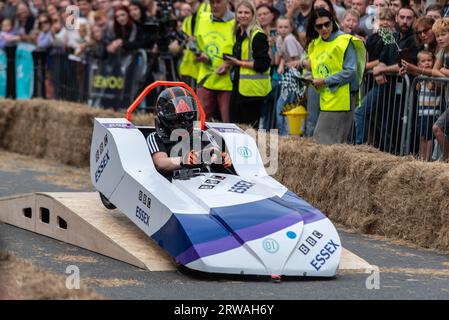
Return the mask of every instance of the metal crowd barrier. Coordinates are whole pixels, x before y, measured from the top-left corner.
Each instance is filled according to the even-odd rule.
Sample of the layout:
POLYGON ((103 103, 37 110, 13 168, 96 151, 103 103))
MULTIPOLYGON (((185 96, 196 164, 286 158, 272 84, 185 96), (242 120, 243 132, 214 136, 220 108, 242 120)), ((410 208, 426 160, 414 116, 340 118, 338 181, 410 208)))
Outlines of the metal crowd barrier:
POLYGON ((48 53, 47 66, 50 77, 50 84, 46 86, 47 91, 46 96, 53 99, 85 103, 87 102, 87 95, 89 83, 88 70, 90 66, 87 61, 73 55, 61 48, 54 48, 48 53))
POLYGON ((386 78, 388 82, 382 85, 377 84, 371 71, 365 73, 365 77, 362 87, 361 102, 354 112, 354 129, 351 137, 355 144, 368 144, 377 148, 382 151, 397 155, 404 155, 404 150, 406 137, 407 121, 406 112, 408 103, 410 88, 410 78, 406 75, 402 76, 395 74, 387 74, 386 78))
MULTIPOLYGON (((179 81, 180 77, 177 70, 177 61, 167 53, 162 53, 155 55, 149 51, 142 49, 127 52, 123 51, 113 55, 108 54, 105 59, 96 58, 88 51, 80 57, 75 55, 61 47, 54 47, 47 50, 42 50, 30 44, 26 44, 29 56, 20 55, 20 65, 27 63, 25 72, 18 71, 17 56, 18 45, 13 44, 6 46, 4 51, 0 51, 0 96, 22 99, 26 98, 37 97, 85 103, 97 108, 111 108, 115 110, 126 109, 129 105, 146 85, 156 80, 166 80, 179 81), (18 75, 27 77, 24 82, 18 79, 18 75)), ((149 111, 156 100, 157 91, 145 99, 139 107, 143 111, 149 111)))
POLYGON ((442 135, 435 136, 433 128, 439 117, 446 114, 446 106, 449 99, 449 78, 435 78, 423 76, 419 76, 413 79, 409 96, 409 102, 407 106, 407 115, 408 123, 405 141, 405 154, 411 154, 422 159, 427 161, 443 159, 447 162, 447 155, 449 152, 449 141, 446 137, 449 136, 448 123, 444 121, 437 125, 441 128, 442 135))
MULTIPOLYGON (((378 85, 374 78, 372 71, 367 71, 362 84, 360 106, 354 110, 354 124, 351 132, 348 138, 348 143, 357 144, 368 144, 377 148, 382 151, 397 155, 403 155, 407 153, 408 137, 408 128, 409 124, 407 115, 409 108, 410 80, 408 75, 401 76, 397 74, 387 74, 386 77, 388 82, 383 85, 378 85)), ((276 115, 275 113, 278 94, 274 94, 275 98, 269 102, 274 104, 266 112, 270 119, 268 129, 274 128, 276 115)), ((306 132, 311 131, 306 128, 306 132)))
POLYGON ((123 52, 113 55, 109 55, 104 59, 95 58, 88 53, 83 57, 78 57, 61 50, 52 50, 49 54, 49 59, 48 67, 51 77, 52 88, 49 90, 53 93, 46 96, 57 99, 86 103, 94 107, 101 108, 110 108, 116 110, 127 108, 138 94, 140 89, 145 85, 144 80, 147 70, 148 60, 145 50, 139 50, 131 52, 123 52))

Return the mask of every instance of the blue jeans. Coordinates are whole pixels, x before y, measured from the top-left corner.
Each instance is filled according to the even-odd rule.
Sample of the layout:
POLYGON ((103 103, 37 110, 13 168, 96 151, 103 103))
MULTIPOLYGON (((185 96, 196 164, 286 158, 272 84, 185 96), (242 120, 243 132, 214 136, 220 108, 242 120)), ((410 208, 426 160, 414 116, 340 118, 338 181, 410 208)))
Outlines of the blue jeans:
POLYGON ((371 118, 371 114, 375 111, 380 96, 384 92, 383 87, 375 85, 367 94, 363 99, 360 107, 356 107, 354 115, 355 123, 355 132, 356 130, 355 144, 362 144, 368 141, 368 130, 370 123, 371 118))
POLYGON ((276 105, 277 99, 279 95, 280 87, 279 79, 272 78, 271 83, 272 89, 265 99, 264 103, 262 104, 261 111, 261 115, 259 123, 259 129, 264 129, 268 130, 273 127, 274 111, 276 105))
POLYGON ((285 100, 282 95, 283 94, 281 94, 278 99, 276 105, 276 127, 279 131, 278 134, 282 136, 288 135, 289 133, 288 121, 286 117, 282 115, 283 108, 285 104, 295 102, 295 97, 293 94, 289 94, 286 98, 285 100))

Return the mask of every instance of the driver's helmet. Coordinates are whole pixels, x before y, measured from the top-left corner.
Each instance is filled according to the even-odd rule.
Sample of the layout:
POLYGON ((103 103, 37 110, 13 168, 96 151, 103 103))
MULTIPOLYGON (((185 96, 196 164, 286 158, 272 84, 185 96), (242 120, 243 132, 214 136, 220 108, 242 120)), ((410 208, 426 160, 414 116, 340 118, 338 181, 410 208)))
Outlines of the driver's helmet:
POLYGON ((171 87, 164 90, 159 94, 156 105, 155 127, 157 133, 164 143, 169 143, 175 141, 170 141, 170 137, 173 131, 179 129, 186 130, 190 135, 194 128, 194 124, 197 119, 199 113, 196 101, 188 91, 182 87, 171 87))

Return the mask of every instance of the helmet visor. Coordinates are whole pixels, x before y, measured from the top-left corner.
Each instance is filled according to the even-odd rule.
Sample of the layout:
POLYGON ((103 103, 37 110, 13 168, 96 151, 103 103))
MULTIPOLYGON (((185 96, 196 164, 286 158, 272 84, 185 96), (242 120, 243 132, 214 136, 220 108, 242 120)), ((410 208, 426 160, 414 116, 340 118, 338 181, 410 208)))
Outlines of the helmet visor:
POLYGON ((175 97, 171 99, 169 104, 172 104, 175 108, 175 113, 177 114, 189 112, 198 111, 196 103, 192 97, 188 96, 182 96, 180 97, 175 97))
POLYGON ((196 104, 192 97, 183 96, 181 97, 176 97, 171 100, 169 104, 175 107, 174 112, 169 113, 164 116, 170 129, 179 129, 177 128, 191 129, 193 125, 198 119, 198 114, 196 104))

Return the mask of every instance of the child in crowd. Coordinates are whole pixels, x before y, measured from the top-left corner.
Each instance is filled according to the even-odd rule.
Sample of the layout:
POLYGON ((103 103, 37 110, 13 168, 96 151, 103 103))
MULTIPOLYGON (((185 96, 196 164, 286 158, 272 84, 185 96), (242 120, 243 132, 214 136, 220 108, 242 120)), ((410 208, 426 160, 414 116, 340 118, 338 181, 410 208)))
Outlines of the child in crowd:
POLYGON ((297 72, 296 68, 299 66, 301 58, 305 52, 298 40, 297 33, 295 36, 296 30, 292 21, 285 17, 279 17, 277 23, 277 30, 278 36, 276 44, 276 53, 275 64, 279 66, 277 71, 281 76, 281 93, 276 104, 276 125, 280 135, 287 135, 288 133, 287 119, 283 114, 283 109, 286 104, 296 102, 301 94, 301 89, 303 94, 304 90, 305 89, 298 86, 294 79, 297 72))
MULTIPOLYGON (((421 81, 417 84, 416 88, 419 92, 417 126, 417 133, 420 138, 420 158, 425 161, 431 161, 433 137, 432 128, 433 124, 440 113, 439 107, 440 105, 440 96, 436 91, 434 82, 429 81, 421 81)), ((418 67, 430 69, 434 66, 434 57, 431 52, 423 50, 418 53, 418 67)))
POLYGON ((89 42, 88 47, 90 48, 92 56, 97 59, 104 59, 107 57, 106 42, 104 39, 103 35, 103 31, 101 27, 97 25, 93 25, 92 27, 91 38, 89 42))
POLYGON ((1 25, 0 40, 0 49, 4 49, 7 43, 20 40, 20 37, 13 31, 13 27, 12 20, 7 18, 6 18, 2 21, 1 25))
MULTIPOLYGON (((438 45, 441 49, 436 55, 435 63, 433 67, 431 75, 438 77, 449 77, 449 18, 443 18, 436 20, 432 27, 432 31, 434 32, 438 45)), ((449 154, 449 114, 448 109, 440 115, 433 127, 433 132, 440 148, 441 148, 443 153, 442 160, 447 162, 449 154)), ((446 90, 446 101, 449 101, 448 90, 446 90)))
POLYGON ((350 9, 345 12, 341 25, 342 23, 342 28, 344 32, 353 35, 355 35, 359 28, 360 16, 357 10, 350 9))
POLYGON ((87 48, 90 41, 89 26, 87 20, 86 21, 80 22, 79 27, 78 34, 79 32, 79 38, 77 39, 78 45, 78 47, 74 49, 74 54, 77 56, 81 56, 81 55, 86 49, 87 48))
POLYGON ((344 32, 353 35, 357 37, 363 41, 366 42, 367 38, 367 35, 365 31, 359 27, 360 23, 360 16, 357 10, 350 9, 345 12, 342 22, 342 28, 344 32))

